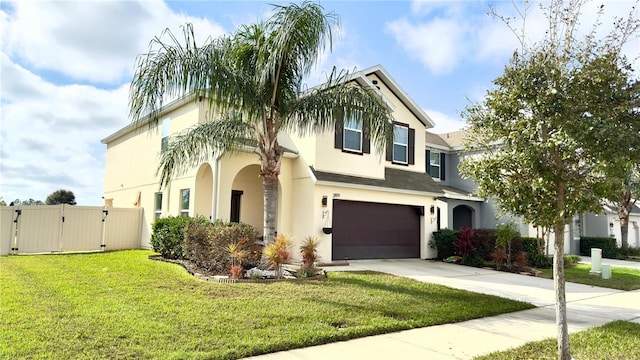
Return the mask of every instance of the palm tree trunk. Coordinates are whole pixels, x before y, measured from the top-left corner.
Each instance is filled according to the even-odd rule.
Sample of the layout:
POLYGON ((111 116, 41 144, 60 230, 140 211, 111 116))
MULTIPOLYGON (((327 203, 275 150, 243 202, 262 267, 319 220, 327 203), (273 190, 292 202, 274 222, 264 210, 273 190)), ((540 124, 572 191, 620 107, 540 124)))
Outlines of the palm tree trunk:
POLYGON ((265 246, 271 243, 276 236, 276 232, 278 201, 278 180, 277 176, 270 175, 272 176, 263 175, 264 205, 264 213, 263 232, 264 244, 265 246))
POLYGON ((276 236, 277 228, 278 192, 278 177, 280 173, 283 152, 277 141, 277 132, 270 127, 265 136, 261 137, 259 142, 261 165, 261 173, 263 185, 264 201, 263 228, 263 241, 265 246, 271 243, 276 236))

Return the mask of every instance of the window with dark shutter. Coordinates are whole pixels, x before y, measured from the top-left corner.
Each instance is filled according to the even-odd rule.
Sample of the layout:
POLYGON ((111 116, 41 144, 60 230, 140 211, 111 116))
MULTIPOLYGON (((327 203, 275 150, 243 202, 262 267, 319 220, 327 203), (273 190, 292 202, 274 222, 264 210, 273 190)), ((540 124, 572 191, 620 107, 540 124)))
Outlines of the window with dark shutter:
POLYGON ((371 144, 369 130, 369 126, 361 120, 357 120, 354 118, 345 118, 345 114, 344 110, 338 110, 336 116, 338 119, 335 126, 334 143, 334 148, 343 150, 345 152, 360 154, 369 154, 371 151, 371 144))
POLYGON ((394 123, 393 128, 394 131, 393 136, 393 144, 387 149, 386 160, 391 161, 395 164, 406 165, 411 165, 415 164, 415 129, 409 128, 408 124, 394 123))
POLYGON ((431 151, 429 155, 428 164, 428 172, 430 176, 434 179, 441 179, 441 153, 431 151))
POLYGON ((445 180, 446 167, 445 166, 446 162, 445 161, 445 153, 441 153, 440 156, 440 178, 441 180, 445 180))

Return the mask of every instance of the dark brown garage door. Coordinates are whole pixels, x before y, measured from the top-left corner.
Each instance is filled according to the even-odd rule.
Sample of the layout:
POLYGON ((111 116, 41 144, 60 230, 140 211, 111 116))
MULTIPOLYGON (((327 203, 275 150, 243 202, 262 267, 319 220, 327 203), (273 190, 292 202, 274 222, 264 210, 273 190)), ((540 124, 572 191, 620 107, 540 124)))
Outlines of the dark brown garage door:
POLYGON ((424 211, 422 207, 341 200, 333 200, 333 215, 332 254, 333 260, 356 259, 411 258, 418 258, 420 254, 420 215, 424 211))

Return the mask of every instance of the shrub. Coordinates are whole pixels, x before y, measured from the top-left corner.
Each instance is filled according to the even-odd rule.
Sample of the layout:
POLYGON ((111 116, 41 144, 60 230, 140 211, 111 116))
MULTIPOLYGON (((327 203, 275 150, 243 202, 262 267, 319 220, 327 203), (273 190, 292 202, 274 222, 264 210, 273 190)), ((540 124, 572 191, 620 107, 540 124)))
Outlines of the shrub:
MULTIPOLYGON (((535 238, 531 237, 520 237, 519 239, 521 243, 521 249, 515 251, 524 251, 526 254, 529 266, 540 269, 549 268, 552 266, 552 262, 551 258, 541 252, 540 239, 535 238)), ((518 247, 514 243, 514 250, 518 247)))
POLYGON ((615 238, 605 237, 580 237, 580 255, 585 256, 591 256, 591 248, 598 248, 602 249, 602 257, 607 258, 611 258, 615 259, 617 257, 618 253, 617 243, 615 238))
POLYGON ((314 267, 317 261, 318 257, 317 253, 317 249, 319 242, 316 237, 309 236, 305 239, 300 247, 300 251, 302 256, 303 261, 302 266, 303 269, 310 269, 314 267))
POLYGON ((515 256, 514 263, 516 267, 519 271, 522 271, 527 270, 528 264, 528 259, 527 254, 523 251, 518 251, 515 256))
POLYGON ((575 255, 565 255, 564 258, 564 266, 566 267, 570 267, 574 266, 580 262, 581 260, 581 258, 579 256, 575 255))
POLYGON ((265 247, 264 252, 265 257, 271 266, 275 269, 276 275, 278 279, 282 278, 282 265, 289 261, 291 257, 291 254, 289 250, 292 244, 291 239, 286 235, 281 234, 277 235, 273 242, 272 242, 265 247))
POLYGON ((160 253, 164 258, 171 259, 178 259, 183 258, 184 231, 189 224, 195 221, 202 222, 202 221, 209 222, 203 217, 193 218, 182 216, 172 216, 164 218, 159 218, 155 220, 152 226, 152 233, 150 241, 151 246, 154 251, 160 253))
POLYGON ((504 248, 502 247, 496 247, 491 254, 492 261, 493 261, 495 265, 497 270, 500 270, 503 266, 507 258, 507 254, 504 248))
POLYGON ((465 263, 465 260, 468 256, 473 254, 476 250, 473 244, 472 236, 473 232, 472 228, 462 227, 456 239, 453 244, 454 248, 456 249, 456 253, 463 258, 463 263, 465 263))
POLYGON ((496 229, 475 229, 472 236, 474 245, 476 249, 476 255, 484 260, 489 261, 491 260, 491 253, 494 249, 496 245, 496 229))
POLYGON ((455 250, 453 244, 457 237, 460 231, 448 229, 443 229, 433 233, 433 236, 430 242, 430 246, 437 248, 437 259, 445 259, 451 256, 455 255, 455 250))
POLYGON ((201 268, 210 272, 222 274, 230 270, 231 265, 245 267, 257 264, 260 260, 261 248, 256 244, 257 232, 251 225, 239 223, 227 223, 220 221, 212 223, 196 223, 190 224, 185 233, 185 257, 201 268))
POLYGON ((518 236, 516 229, 516 225, 512 222, 507 223, 498 224, 496 228, 497 231, 496 236, 496 247, 501 247, 505 249, 507 257, 506 259, 508 264, 511 265, 511 258, 513 253, 512 248, 512 240, 518 236))

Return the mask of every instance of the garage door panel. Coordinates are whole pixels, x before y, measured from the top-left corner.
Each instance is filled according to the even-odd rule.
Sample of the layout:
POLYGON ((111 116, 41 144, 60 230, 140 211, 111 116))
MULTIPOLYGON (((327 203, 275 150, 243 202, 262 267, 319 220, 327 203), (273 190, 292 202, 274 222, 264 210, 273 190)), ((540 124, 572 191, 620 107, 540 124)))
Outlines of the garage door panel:
POLYGON ((334 252, 338 252, 335 254, 343 257, 339 258, 334 256, 334 260, 377 259, 390 259, 411 258, 415 258, 413 251, 408 251, 406 246, 349 246, 347 247, 342 247, 334 248, 334 252))
POLYGON ((334 260, 351 259, 406 258, 417 258, 420 254, 419 248, 420 234, 420 210, 412 206, 339 200, 334 200, 333 232, 332 251, 334 260))

